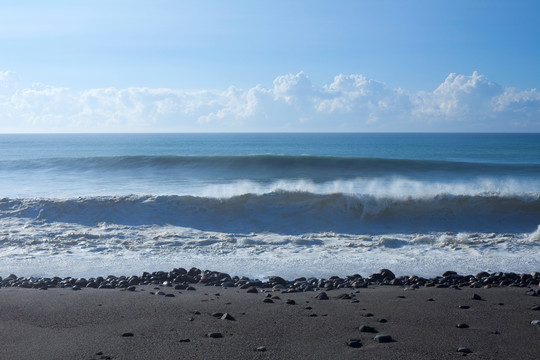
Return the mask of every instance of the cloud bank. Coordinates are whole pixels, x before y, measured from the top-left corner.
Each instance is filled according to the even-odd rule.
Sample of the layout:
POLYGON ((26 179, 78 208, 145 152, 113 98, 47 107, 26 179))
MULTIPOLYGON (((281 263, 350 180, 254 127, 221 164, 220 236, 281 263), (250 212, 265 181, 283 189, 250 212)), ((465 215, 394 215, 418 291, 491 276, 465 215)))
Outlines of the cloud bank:
POLYGON ((540 94, 535 89, 519 90, 494 83, 475 71, 472 75, 450 74, 435 90, 416 92, 393 88, 361 75, 337 75, 330 84, 315 86, 304 72, 278 76, 270 87, 259 85, 246 90, 233 87, 223 90, 202 90, 192 91, 164 88, 99 88, 80 91, 37 83, 25 88, 21 87, 17 74, 11 71, 0 71, 0 132, 117 132, 254 131, 436 131, 495 131, 540 132, 540 94))

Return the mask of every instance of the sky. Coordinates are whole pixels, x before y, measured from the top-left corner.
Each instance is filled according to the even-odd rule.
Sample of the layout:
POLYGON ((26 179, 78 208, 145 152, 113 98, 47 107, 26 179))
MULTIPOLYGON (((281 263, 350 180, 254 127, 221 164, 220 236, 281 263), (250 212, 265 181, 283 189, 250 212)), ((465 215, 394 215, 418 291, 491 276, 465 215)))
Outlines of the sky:
POLYGON ((456 0, 452 1, 350 0, 323 1, 313 0, 236 1, 94 0, 90 1, 0 1, 0 133, 53 132, 120 132, 327 131, 540 132, 540 20, 540 1, 456 0))

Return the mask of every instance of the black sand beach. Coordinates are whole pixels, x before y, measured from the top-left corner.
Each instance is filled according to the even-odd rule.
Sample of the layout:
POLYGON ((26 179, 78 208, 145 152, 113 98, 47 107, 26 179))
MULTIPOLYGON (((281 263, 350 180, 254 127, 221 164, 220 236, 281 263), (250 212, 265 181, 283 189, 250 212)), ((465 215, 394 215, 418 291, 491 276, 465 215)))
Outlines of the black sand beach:
MULTIPOLYGON (((374 274, 377 281, 364 280, 364 284, 334 280, 335 287, 323 280, 324 287, 298 291, 303 278, 291 283, 278 278, 262 283, 245 283, 239 286, 230 286, 231 281, 214 286, 199 282, 176 284, 172 282, 99 289, 68 284, 77 280, 69 279, 45 290, 6 286, 10 280, 13 285, 18 281, 3 279, 0 295, 0 352, 3 359, 355 359, 451 359, 464 356, 475 359, 537 359, 540 346, 540 326, 533 321, 540 319, 538 274, 528 275, 506 274, 527 281, 511 283, 509 287, 494 283, 483 285, 489 276, 480 281, 474 277, 469 278, 468 286, 452 284, 463 278, 450 273, 445 277, 431 279, 424 285, 384 285, 390 281, 374 274)), ((26 280, 18 278, 19 285, 26 280)))

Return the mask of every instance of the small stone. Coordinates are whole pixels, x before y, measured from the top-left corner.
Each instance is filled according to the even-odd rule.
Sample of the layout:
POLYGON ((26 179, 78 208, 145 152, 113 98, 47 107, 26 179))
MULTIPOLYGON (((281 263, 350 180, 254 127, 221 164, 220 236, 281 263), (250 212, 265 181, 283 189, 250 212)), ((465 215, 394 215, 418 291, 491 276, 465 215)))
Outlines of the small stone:
POLYGON ((476 300, 482 300, 482 297, 481 296, 477 294, 473 294, 471 298, 471 299, 476 300))
POLYGON ((459 305, 459 308, 462 309, 468 309, 471 307, 467 305, 459 305))
POLYGON ((221 312, 215 312, 210 315, 217 318, 220 318, 225 314, 221 312))
POLYGON ((195 291, 197 289, 192 286, 190 286, 185 290, 191 291, 195 291))
POLYGON ((259 346, 261 347, 258 347, 254 350, 259 352, 263 352, 267 351, 265 347, 263 346, 259 346))
POLYGON ((531 308, 531 309, 536 311, 539 310, 540 310, 540 305, 536 305, 531 308))
POLYGON ((464 329, 465 328, 469 328, 469 326, 467 324, 463 323, 459 323, 455 326, 458 328, 464 329))
POLYGON ((458 352, 466 354, 472 353, 472 352, 469 348, 465 347, 461 347, 457 349, 457 353, 458 352))
POLYGON ((190 342, 190 339, 188 338, 183 338, 185 339, 180 339, 179 342, 190 342))
POLYGON ((258 291, 255 287, 251 286, 253 287, 249 287, 246 291, 246 293, 258 293, 258 291))
POLYGON ((371 313, 364 313, 363 316, 366 317, 372 317, 375 315, 371 313))
POLYGON ((363 326, 359 327, 359 331, 362 332, 373 333, 377 333, 378 331, 374 328, 370 326, 365 325, 361 325, 363 326))
POLYGON ((166 294, 162 291, 159 291, 155 293, 155 295, 159 295, 163 296, 166 294))
POLYGON ((305 310, 312 310, 312 307, 311 306, 307 306, 306 308, 305 306, 305 310))
POLYGON ((72 290, 81 290, 81 287, 78 285, 74 285, 72 288, 72 290))
POLYGON ((329 300, 329 299, 328 295, 324 292, 322 292, 315 297, 319 300, 329 300))
POLYGON ((436 301, 432 298, 428 298, 427 301, 429 302, 431 302, 436 301))
POLYGON ((380 343, 384 343, 393 342, 392 336, 384 334, 379 334, 381 335, 376 335, 374 338, 375 341, 380 343))
POLYGON ((175 295, 171 293, 169 293, 164 296, 166 297, 175 297, 175 295))
POLYGON ((125 332, 127 333, 123 333, 122 336, 123 337, 133 337, 134 335, 134 334, 130 332, 125 332))
POLYGON ((274 302, 273 300, 269 298, 266 298, 262 301, 265 303, 274 303, 274 302))
POLYGON ((224 336, 221 333, 217 332, 211 332, 213 333, 208 333, 206 336, 210 338, 221 338, 224 336))
POLYGON ((535 320, 531 321, 531 324, 534 325, 540 325, 540 320, 535 320))
POLYGON ((387 319, 382 318, 377 321, 380 323, 387 323, 387 319))
POLYGON ((236 319, 228 313, 224 313, 221 317, 221 320, 225 320, 236 321, 236 319))
POLYGON ((286 304, 291 305, 295 305, 296 303, 294 300, 290 299, 289 298, 286 302, 286 304))
POLYGON ((130 286, 126 289, 129 291, 135 291, 136 289, 136 287, 132 285, 133 286, 130 286))
POLYGON ((347 344, 349 347, 358 348, 362 347, 362 344, 360 339, 349 339, 347 342, 347 344))
POLYGON ((194 319, 193 317, 189 317, 188 319, 190 322, 195 320, 194 319))

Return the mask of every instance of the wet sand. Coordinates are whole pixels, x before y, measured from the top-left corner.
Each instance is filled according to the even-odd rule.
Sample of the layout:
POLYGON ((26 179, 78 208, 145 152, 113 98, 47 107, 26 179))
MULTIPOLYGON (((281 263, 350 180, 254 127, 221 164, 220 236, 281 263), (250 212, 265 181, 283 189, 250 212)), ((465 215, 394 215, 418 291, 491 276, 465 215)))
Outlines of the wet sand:
POLYGON ((422 288, 410 290, 400 286, 371 286, 359 289, 337 289, 325 292, 330 300, 320 300, 315 297, 323 291, 285 293, 268 289, 258 289, 258 293, 247 293, 245 289, 196 285, 194 290, 176 290, 172 287, 151 285, 137 286, 135 290, 83 288, 80 292, 65 288, 36 289, 0 288, 0 353, 2 359, 360 359, 452 359, 466 357, 473 359, 537 359, 540 351, 540 325, 531 324, 532 320, 540 319, 540 311, 532 309, 540 303, 540 297, 530 295, 530 289, 514 287, 494 288, 422 288), (379 344, 374 338, 378 334, 389 334, 393 341, 379 344), (360 332, 362 324, 374 328, 377 333, 360 332), (359 340, 360 347, 352 347, 346 344, 351 339, 359 340), (220 319, 219 313, 229 313, 235 320, 220 319), (209 333, 221 333, 221 338, 208 337, 209 333), (458 352, 458 348, 469 348, 470 353, 458 352), (481 300, 471 299, 474 294, 480 295, 481 300))

